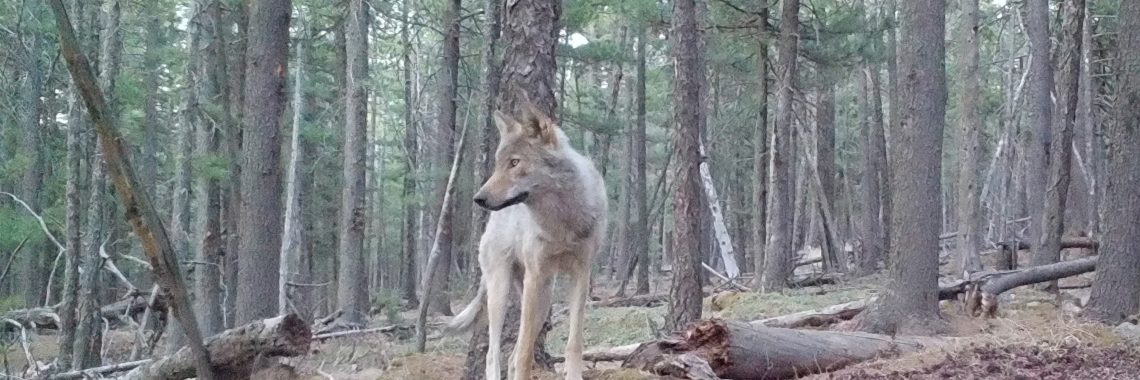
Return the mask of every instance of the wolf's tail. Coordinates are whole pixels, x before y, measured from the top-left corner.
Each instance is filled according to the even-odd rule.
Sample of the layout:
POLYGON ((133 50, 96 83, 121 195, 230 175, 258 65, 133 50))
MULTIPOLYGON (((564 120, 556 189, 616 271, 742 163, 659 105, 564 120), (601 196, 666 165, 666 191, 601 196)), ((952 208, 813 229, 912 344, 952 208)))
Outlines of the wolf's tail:
POLYGON ((467 332, 475 323, 483 313, 483 308, 486 302, 486 294, 487 290, 485 284, 481 283, 474 298, 460 313, 453 317, 443 331, 446 334, 458 334, 467 332))

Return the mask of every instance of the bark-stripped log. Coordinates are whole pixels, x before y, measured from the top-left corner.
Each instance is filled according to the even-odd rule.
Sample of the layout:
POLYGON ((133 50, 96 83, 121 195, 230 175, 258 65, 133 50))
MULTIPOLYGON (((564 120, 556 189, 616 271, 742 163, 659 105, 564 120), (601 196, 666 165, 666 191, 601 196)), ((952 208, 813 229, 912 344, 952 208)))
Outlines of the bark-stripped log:
POLYGON ((750 326, 746 323, 716 319, 705 319, 692 324, 684 332, 659 340, 643 344, 623 363, 623 367, 652 372, 660 364, 688 354, 705 360, 718 377, 725 379, 785 379, 815 373, 833 371, 860 362, 883 356, 911 352, 945 343, 946 339, 923 337, 893 337, 869 333, 804 330, 750 326))

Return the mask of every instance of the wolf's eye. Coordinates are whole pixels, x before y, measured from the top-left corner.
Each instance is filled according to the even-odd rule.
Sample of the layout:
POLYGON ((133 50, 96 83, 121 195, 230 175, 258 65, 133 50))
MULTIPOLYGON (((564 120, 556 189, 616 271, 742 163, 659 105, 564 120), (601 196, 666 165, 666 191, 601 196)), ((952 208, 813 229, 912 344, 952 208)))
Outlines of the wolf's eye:
POLYGON ((509 162, 509 167, 516 167, 519 163, 519 159, 511 159, 509 162))

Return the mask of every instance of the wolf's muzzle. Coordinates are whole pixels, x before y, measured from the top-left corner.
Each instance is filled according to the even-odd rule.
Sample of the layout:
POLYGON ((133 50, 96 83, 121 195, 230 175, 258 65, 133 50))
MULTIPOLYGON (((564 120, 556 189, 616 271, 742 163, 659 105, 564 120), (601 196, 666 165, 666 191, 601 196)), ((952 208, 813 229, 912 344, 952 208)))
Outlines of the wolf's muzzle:
POLYGON ((473 200, 478 206, 491 211, 496 211, 524 202, 529 196, 529 192, 524 192, 513 197, 502 203, 497 205, 489 203, 487 196, 483 194, 477 194, 473 200))

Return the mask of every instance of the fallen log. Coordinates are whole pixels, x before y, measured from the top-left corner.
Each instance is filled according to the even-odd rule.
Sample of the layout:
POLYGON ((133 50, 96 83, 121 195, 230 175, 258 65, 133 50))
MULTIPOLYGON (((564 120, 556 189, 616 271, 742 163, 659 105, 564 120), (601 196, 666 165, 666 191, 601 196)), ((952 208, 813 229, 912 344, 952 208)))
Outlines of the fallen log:
MULTIPOLYGON (((13 310, 0 314, 0 318, 12 320, 18 322, 21 326, 35 330, 59 330, 59 317, 54 307, 38 307, 34 308, 13 310)), ((147 293, 140 293, 140 297, 133 297, 115 302, 104 306, 100 308, 101 317, 113 322, 119 321, 119 317, 126 315, 133 318, 137 317, 145 311, 148 305, 147 293)), ((158 297, 154 307, 159 310, 166 310, 166 304, 163 297, 158 297)), ((8 327, 0 327, 5 332, 8 327)))
MULTIPOLYGON (((1090 249, 1095 250, 1098 246, 1097 242, 1087 237, 1071 237, 1067 238, 1063 238, 1061 242, 1061 249, 1090 249)), ((1030 250, 1031 246, 1029 242, 1025 241, 1009 241, 998 243, 998 244, 1005 249, 1010 249, 1016 244, 1018 250, 1030 250)))
POLYGON ((653 307, 664 303, 668 298, 668 294, 644 294, 642 295, 636 295, 628 297, 611 299, 603 301, 590 302, 589 307, 653 307))
MULTIPOLYGON (((290 314, 254 322, 225 331, 206 340, 206 345, 215 373, 221 374, 225 378, 243 378, 256 357, 262 356, 275 357, 291 357, 303 355, 308 352, 312 336, 309 326, 295 314, 290 314)), ((130 370, 117 378, 123 380, 181 380, 196 377, 196 372, 194 360, 188 347, 184 347, 173 354, 153 360, 145 360, 61 373, 50 376, 48 380, 71 380, 83 378, 91 374, 105 375, 130 370)))
POLYGON ((838 273, 825 273, 823 274, 806 276, 794 278, 789 282, 789 288, 802 288, 815 286, 830 285, 838 283, 843 276, 838 273))
POLYGON ((1094 271, 1098 255, 1084 258, 1028 268, 990 278, 979 286, 981 309, 986 317, 993 317, 997 315, 998 298, 1001 293, 1017 287, 1044 282, 1052 281, 1094 271))
POLYGON ((671 362, 684 355, 690 355, 701 359, 708 364, 717 377, 725 379, 787 379, 809 374, 833 371, 860 362, 880 357, 916 351, 928 347, 944 344, 948 339, 925 337, 895 337, 867 333, 785 329, 760 326, 754 327, 746 323, 716 319, 705 319, 692 324, 684 331, 663 339, 641 344, 621 366, 663 375, 677 375, 654 371, 663 363, 671 362))
POLYGON ((825 326, 842 321, 851 319, 864 310, 874 299, 865 299, 829 306, 821 309, 811 310, 754 321, 747 323, 753 327, 772 327, 789 328, 818 327, 825 326))

